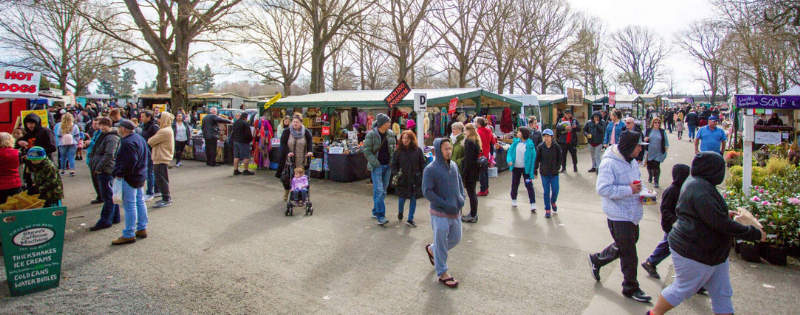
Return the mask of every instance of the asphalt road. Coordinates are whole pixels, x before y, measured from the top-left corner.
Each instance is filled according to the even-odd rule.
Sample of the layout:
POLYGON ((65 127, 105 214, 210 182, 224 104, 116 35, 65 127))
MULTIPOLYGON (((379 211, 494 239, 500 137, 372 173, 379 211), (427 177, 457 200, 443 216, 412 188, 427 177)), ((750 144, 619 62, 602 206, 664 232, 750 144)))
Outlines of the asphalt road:
MULTIPOLYGON (((94 233, 87 230, 98 219, 101 205, 88 205, 94 194, 84 163, 80 164, 76 178, 63 178, 69 207, 62 282, 59 288, 16 298, 9 297, 4 271, 0 273, 0 314, 302 314, 642 314, 653 305, 636 302, 621 296, 622 275, 617 261, 602 269, 600 284, 591 278, 585 255, 602 249, 612 242, 594 185, 596 174, 586 172, 591 166, 587 148, 579 151, 579 172, 562 174, 558 214, 545 220, 540 180, 535 183, 539 213, 532 215, 520 196, 520 208, 510 207, 510 171, 491 180, 490 196, 479 198, 479 223, 464 225, 462 242, 449 254, 450 273, 460 281, 459 289, 449 289, 438 283, 423 248, 432 240, 427 201, 419 200, 416 220, 419 227, 414 230, 396 219, 397 197, 387 197, 388 226, 378 227, 370 216, 372 206, 371 187, 367 182, 341 183, 312 180, 313 216, 284 217, 283 189, 272 171, 258 171, 257 176, 233 177, 231 167, 208 168, 201 162, 186 162, 184 167, 169 170, 175 205, 161 209, 150 209, 149 238, 130 245, 111 247, 110 242, 121 234, 122 225, 94 233)), ((800 307, 800 268, 747 263, 731 255, 731 275, 737 314, 797 314, 800 307)), ((646 206, 637 248, 641 263, 662 237, 658 206, 646 206)), ((672 136, 669 157, 663 168, 662 188, 670 183, 670 170, 675 163, 690 164, 694 148, 672 136)), ((644 291, 656 297, 672 278, 671 259, 658 266, 663 280, 650 279, 640 267, 638 279, 644 291)), ((711 314, 709 296, 698 295, 680 306, 670 314, 711 314)))

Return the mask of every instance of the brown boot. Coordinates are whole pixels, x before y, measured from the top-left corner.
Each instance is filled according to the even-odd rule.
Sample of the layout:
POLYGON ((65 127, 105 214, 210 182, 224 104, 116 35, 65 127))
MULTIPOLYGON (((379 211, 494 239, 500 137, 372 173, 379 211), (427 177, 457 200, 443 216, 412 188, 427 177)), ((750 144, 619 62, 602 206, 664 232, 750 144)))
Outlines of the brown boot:
POLYGON ((287 201, 288 199, 289 194, 290 192, 289 190, 285 190, 283 198, 284 201, 287 201))
POLYGON ((135 237, 138 238, 143 238, 141 239, 147 238, 147 231, 145 228, 144 230, 140 230, 135 232, 135 237))
POLYGON ((136 242, 136 238, 134 237, 127 238, 123 237, 121 237, 117 239, 112 241, 112 245, 122 245, 136 242))

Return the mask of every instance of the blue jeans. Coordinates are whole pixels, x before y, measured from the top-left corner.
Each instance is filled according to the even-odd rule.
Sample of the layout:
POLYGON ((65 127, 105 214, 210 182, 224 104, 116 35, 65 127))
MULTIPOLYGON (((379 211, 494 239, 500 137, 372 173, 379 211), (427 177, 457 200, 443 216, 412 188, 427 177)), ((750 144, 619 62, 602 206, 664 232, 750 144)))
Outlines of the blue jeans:
POLYGON ((306 201, 308 198, 308 189, 306 188, 299 188, 301 189, 292 190, 292 200, 299 201, 306 201))
POLYGON ((695 137, 695 132, 697 128, 696 126, 689 125, 688 127, 689 131, 688 135, 690 139, 694 139, 695 137))
POLYGON ((544 201, 545 205, 545 210, 551 210, 551 204, 556 204, 559 191, 559 175, 551 176, 546 176, 542 175, 541 177, 543 188, 544 201))
POLYGON ((431 215, 431 223, 433 231, 434 242, 431 248, 434 256, 435 268, 437 276, 440 276, 448 270, 447 263, 448 251, 455 247, 460 242, 462 235, 462 224, 460 218, 452 219, 431 215))
POLYGON ((409 210, 408 221, 413 221, 414 213, 415 215, 416 203, 416 198, 412 198, 408 199, 400 197, 399 200, 398 205, 399 213, 403 213, 406 200, 410 201, 409 202, 409 210))
POLYGON ((115 180, 112 176, 105 173, 101 173, 97 175, 98 184, 100 192, 100 196, 103 202, 103 206, 100 218, 96 224, 99 227, 107 227, 112 226, 113 223, 121 222, 119 205, 115 204, 113 200, 113 195, 112 184, 115 180))
POLYGON ((483 192, 487 191, 489 187, 488 167, 487 169, 482 169, 479 174, 480 191, 483 192))
POLYGON ((135 237, 135 231, 146 230, 148 221, 147 208, 144 199, 144 190, 142 187, 136 188, 130 186, 127 182, 123 180, 122 192, 123 198, 123 205, 125 213, 125 226, 122 236, 126 238, 135 237))
POLYGON ((670 252, 668 240, 668 233, 665 233, 663 238, 658 244, 651 255, 646 261, 650 263, 654 267, 661 263, 665 259, 670 256, 670 252))
POLYGON ((153 195, 155 190, 155 192, 160 192, 156 184, 155 186, 154 164, 151 158, 148 162, 147 169, 147 174, 146 195, 153 195))
POLYGON ((660 293, 670 305, 677 306, 687 299, 695 295, 698 290, 702 287, 706 289, 708 294, 711 299, 712 311, 716 314, 735 313, 731 299, 733 294, 733 290, 730 282, 729 265, 728 259, 724 263, 714 266, 709 266, 682 256, 673 251, 672 256, 675 272, 675 281, 660 293))
POLYGON ((384 201, 386 196, 386 191, 389 184, 391 173, 391 169, 389 165, 381 165, 381 166, 373 168, 371 175, 373 186, 373 203, 374 201, 373 215, 377 216, 378 221, 385 218, 385 205, 384 201))
POLYGON ((77 144, 73 145, 63 145, 58 147, 59 152, 60 156, 59 157, 60 161, 59 165, 61 170, 65 170, 69 169, 74 170, 75 158, 77 150, 77 144))

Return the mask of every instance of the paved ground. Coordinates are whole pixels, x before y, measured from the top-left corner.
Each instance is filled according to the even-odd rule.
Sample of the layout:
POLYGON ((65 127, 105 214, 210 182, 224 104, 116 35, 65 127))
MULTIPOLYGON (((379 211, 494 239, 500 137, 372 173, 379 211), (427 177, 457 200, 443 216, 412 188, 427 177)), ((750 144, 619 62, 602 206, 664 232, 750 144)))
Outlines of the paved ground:
MULTIPOLYGON (((121 224, 100 232, 88 232, 100 214, 100 206, 87 204, 94 195, 83 163, 76 178, 64 178, 69 208, 62 283, 59 288, 18 298, 9 298, 6 283, 0 283, 0 314, 45 314, 68 313, 95 314, 211 314, 276 313, 377 314, 644 314, 648 306, 623 297, 620 292, 622 278, 618 262, 601 269, 602 283, 596 283, 590 276, 585 254, 599 251, 612 241, 594 188, 595 174, 585 172, 591 167, 587 149, 579 151, 579 172, 562 175, 558 215, 546 220, 541 210, 534 216, 523 201, 517 210, 509 205, 510 174, 506 171, 491 181, 490 195, 480 199, 480 222, 464 226, 464 239, 451 253, 449 266, 462 285, 454 291, 438 284, 423 248, 432 238, 426 201, 419 201, 416 230, 396 220, 397 197, 390 196, 387 201, 391 222, 386 228, 377 226, 371 216, 371 186, 363 182, 345 184, 313 180, 312 185, 315 216, 284 217, 281 186, 272 171, 259 171, 256 177, 233 177, 229 167, 209 168, 195 161, 170 171, 175 206, 150 211, 149 238, 131 245, 113 248, 109 242, 120 235, 121 224)), ((796 314, 800 304, 800 267, 780 267, 742 262, 733 255, 731 269, 738 314, 796 314)), ((647 257, 662 236, 657 206, 646 207, 638 248, 640 261, 647 257)), ((658 266, 663 280, 652 279, 639 267, 639 280, 645 292, 655 296, 671 279, 671 259, 658 266)), ((674 163, 690 163, 692 148, 688 142, 680 142, 672 135, 672 149, 663 171, 668 174, 674 163)), ((673 314, 710 314, 710 303, 707 296, 696 296, 676 309, 673 314)), ((538 206, 542 208, 541 182, 535 182, 538 206)), ((0 281, 5 282, 5 273, 0 271, 0 281)), ((666 187, 670 179, 664 178, 661 183, 666 187)))

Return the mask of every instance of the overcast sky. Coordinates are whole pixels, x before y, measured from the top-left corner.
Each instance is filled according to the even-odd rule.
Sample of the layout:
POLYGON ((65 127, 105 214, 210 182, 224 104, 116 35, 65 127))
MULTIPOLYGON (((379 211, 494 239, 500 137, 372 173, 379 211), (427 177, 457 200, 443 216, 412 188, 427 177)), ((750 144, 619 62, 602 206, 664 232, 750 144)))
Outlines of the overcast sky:
MULTIPOLYGON (((700 67, 673 45, 675 34, 685 28, 687 24, 695 20, 700 20, 713 17, 715 10, 708 0, 671 0, 665 1, 643 0, 567 0, 576 10, 588 13, 599 18, 607 23, 607 31, 611 33, 628 25, 641 25, 652 29, 664 39, 668 45, 673 48, 671 54, 664 62, 665 69, 671 69, 676 82, 675 92, 702 94, 703 86, 697 79, 701 74, 700 67)), ((155 67, 144 64, 136 64, 137 78, 138 83, 137 88, 143 87, 145 81, 149 82, 153 80, 156 74, 155 67)), ((211 54, 204 54, 195 59, 195 64, 202 66, 208 62, 214 70, 224 67, 224 64, 214 65, 215 61, 219 62, 221 58, 216 58, 211 54)), ((216 76, 216 84, 225 81, 238 81, 247 78, 240 74, 216 76)), ((654 89, 654 93, 664 89, 665 85, 657 84, 654 89)), ((605 66, 610 70, 614 66, 609 63, 605 66)), ((618 88, 620 93, 627 93, 622 88, 618 88)))

